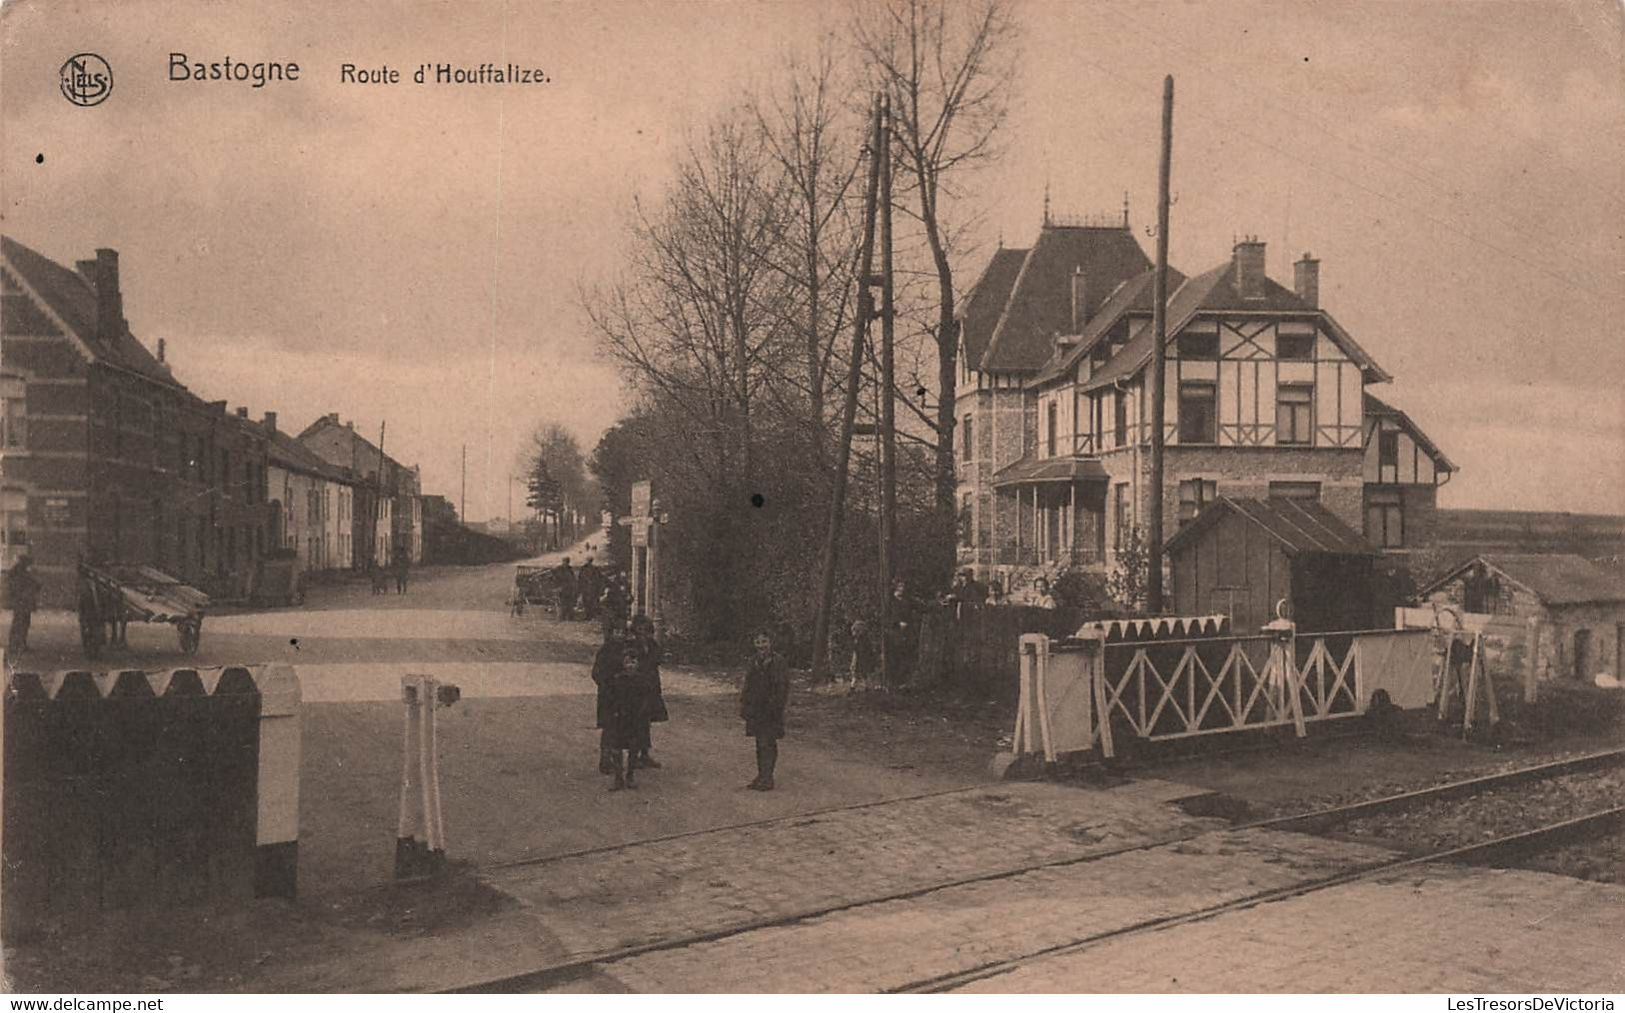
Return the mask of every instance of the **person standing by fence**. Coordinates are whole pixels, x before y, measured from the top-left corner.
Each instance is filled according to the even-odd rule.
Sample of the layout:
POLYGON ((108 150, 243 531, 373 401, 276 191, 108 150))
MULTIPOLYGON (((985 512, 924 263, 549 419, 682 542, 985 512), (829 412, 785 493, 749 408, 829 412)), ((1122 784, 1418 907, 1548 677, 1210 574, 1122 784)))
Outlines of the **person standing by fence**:
POLYGON ((789 692, 789 668, 783 657, 774 651, 771 635, 764 629, 754 637, 755 655, 748 665, 741 694, 740 713, 746 724, 745 734, 755 739, 757 775, 746 787, 752 790, 766 791, 775 789, 774 774, 778 753, 778 740, 785 735, 784 719, 789 692))
POLYGON ((663 697, 660 673, 662 647, 654 635, 654 624, 647 615, 640 613, 631 621, 631 648, 637 652, 639 661, 639 691, 645 699, 639 711, 639 725, 635 755, 630 761, 633 766, 656 769, 662 765, 649 754, 652 747, 651 723, 668 721, 669 716, 663 697))

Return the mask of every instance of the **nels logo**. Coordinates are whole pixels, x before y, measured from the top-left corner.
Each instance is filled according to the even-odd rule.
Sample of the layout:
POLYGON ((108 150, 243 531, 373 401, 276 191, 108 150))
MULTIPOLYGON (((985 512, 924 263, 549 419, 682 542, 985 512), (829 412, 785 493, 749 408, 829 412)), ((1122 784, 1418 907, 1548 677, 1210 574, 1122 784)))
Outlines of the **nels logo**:
POLYGON ((63 95, 75 105, 86 107, 98 105, 108 97, 113 85, 113 76, 109 65, 99 55, 92 53, 80 53, 69 58, 59 69, 60 88, 63 95))

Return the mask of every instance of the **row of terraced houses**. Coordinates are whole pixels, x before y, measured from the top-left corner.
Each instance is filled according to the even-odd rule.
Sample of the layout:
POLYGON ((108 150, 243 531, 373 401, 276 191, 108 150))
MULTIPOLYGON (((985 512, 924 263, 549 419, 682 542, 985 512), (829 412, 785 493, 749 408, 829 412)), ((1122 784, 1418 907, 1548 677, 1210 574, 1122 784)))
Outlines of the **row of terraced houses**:
POLYGON ((0 536, 7 568, 22 554, 31 555, 48 605, 71 604, 79 562, 151 565, 223 599, 250 597, 265 559, 293 555, 305 571, 360 569, 423 556, 419 472, 389 457, 335 415, 324 416, 296 436, 279 428, 275 411, 252 418, 247 408, 199 398, 175 377, 161 339, 151 350, 133 335, 124 316, 117 251, 105 249, 69 268, 6 236, 0 244, 0 536))
MULTIPOLYGON (((1030 249, 998 249, 960 307, 959 441, 960 563, 1011 585, 1071 567, 1107 572, 1138 544, 1150 508, 1148 376, 1151 357, 1154 267, 1129 229, 1126 217, 1118 223, 1065 224, 1046 220, 1030 249)), ((1218 498, 1313 500, 1379 551, 1390 572, 1404 569, 1406 556, 1432 543, 1437 490, 1457 469, 1406 413, 1370 392, 1391 377, 1319 301, 1319 262, 1306 254, 1296 264, 1290 288, 1265 275, 1265 243, 1249 238, 1236 243, 1229 259, 1193 276, 1169 268, 1166 336, 1164 529, 1170 537, 1218 498)))

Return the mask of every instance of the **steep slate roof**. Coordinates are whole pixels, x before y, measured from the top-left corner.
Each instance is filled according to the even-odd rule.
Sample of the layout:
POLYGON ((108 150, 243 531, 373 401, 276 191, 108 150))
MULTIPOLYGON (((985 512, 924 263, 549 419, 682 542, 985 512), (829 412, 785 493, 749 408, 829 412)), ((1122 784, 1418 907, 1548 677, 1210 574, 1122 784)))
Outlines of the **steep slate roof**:
POLYGON ((979 366, 984 371, 1032 372, 1043 366, 1054 353, 1054 335, 1072 331, 1071 276, 1081 265, 1089 294, 1085 317, 1092 316, 1115 286, 1150 267, 1150 262, 1127 228, 1063 226, 1046 224, 1025 257, 979 366))
MULTIPOLYGON (((1151 268, 1127 280, 1118 286, 1088 321, 1076 343, 1062 350, 1029 382, 1028 386, 1036 387, 1070 373, 1118 321, 1131 312, 1151 314, 1154 310, 1155 268, 1151 268)), ((1185 275, 1170 267, 1168 273, 1168 284, 1174 291, 1185 282, 1185 275)))
POLYGON ((1359 535, 1317 501, 1289 499, 1261 500, 1220 496, 1167 541, 1166 550, 1173 551, 1194 542, 1224 517, 1233 514, 1241 516, 1263 530, 1278 542, 1289 556, 1310 552, 1363 555, 1376 555, 1375 550, 1359 535))
MULTIPOLYGON (((1331 316, 1305 303, 1291 291, 1268 277, 1263 278, 1262 298, 1244 299, 1234 285, 1233 261, 1227 261, 1217 267, 1187 280, 1170 294, 1166 317, 1166 331, 1170 340, 1200 312, 1294 312, 1308 314, 1318 313, 1354 361, 1377 380, 1391 379, 1331 316)), ((1147 321, 1135 334, 1118 354, 1085 384, 1086 389, 1094 390, 1134 375, 1150 361, 1154 327, 1147 321)))
POLYGON ((996 472, 993 478, 993 486, 1000 487, 1018 484, 1057 483, 1092 480, 1106 481, 1108 476, 1100 462, 1094 458, 1083 459, 1067 457, 1039 458, 1036 453, 1032 453, 996 472))
POLYGON ((182 387, 168 369, 122 326, 110 346, 97 340, 96 314, 97 300, 93 288, 78 272, 65 267, 8 236, 0 238, 0 249, 23 278, 58 317, 72 329, 75 335, 100 358, 112 365, 134 372, 171 387, 182 387))
POLYGON ((965 364, 978 369, 1028 251, 1024 249, 1001 249, 995 252, 982 273, 960 304, 961 336, 965 364))
POLYGON ((1580 556, 1570 554, 1510 553, 1489 553, 1476 556, 1421 590, 1420 594, 1431 593, 1479 564, 1531 592, 1547 605, 1567 605, 1589 603, 1625 602, 1625 581, 1580 556))
POLYGON ((355 484, 355 478, 348 470, 332 464, 322 458, 290 434, 279 429, 270 431, 263 423, 250 422, 268 440, 268 454, 272 463, 285 469, 349 484, 355 484))
POLYGON ((1407 414, 1366 392, 1364 396, 1364 412, 1366 416, 1385 416, 1397 418, 1404 429, 1434 460, 1436 469, 1451 472, 1459 470, 1407 414))

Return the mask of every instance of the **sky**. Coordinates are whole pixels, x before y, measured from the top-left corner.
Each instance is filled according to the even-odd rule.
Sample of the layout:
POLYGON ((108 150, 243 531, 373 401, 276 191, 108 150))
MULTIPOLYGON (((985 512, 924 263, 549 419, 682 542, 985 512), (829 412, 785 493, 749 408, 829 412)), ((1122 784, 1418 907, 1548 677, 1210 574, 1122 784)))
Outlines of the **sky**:
MULTIPOLYGON (((13 0, 0 11, 0 199, 5 232, 65 264, 104 246, 120 250, 126 317, 148 347, 164 337, 177 376, 204 397, 275 412, 286 429, 335 411, 373 438, 387 422, 386 451, 423 469, 424 489, 459 501, 466 445, 468 518, 500 517, 510 508, 509 477, 530 430, 557 421, 590 447, 627 406, 616 371, 601 357, 575 300, 578 287, 616 272, 632 196, 658 194, 688 135, 772 76, 788 51, 840 23, 836 4, 746 2, 633 4, 100 2, 13 0), (167 80, 172 51, 196 61, 297 61, 302 79, 266 85, 167 80), (422 63, 540 66, 549 80, 541 86, 414 86, 410 74, 422 63), (105 103, 79 109, 58 92, 58 67, 85 50, 106 58, 116 83, 105 103), (344 84, 343 63, 399 70, 398 85, 344 84)), ((1056 214, 1120 213, 1126 191, 1139 240, 1151 253, 1162 75, 1176 77, 1171 263, 1190 275, 1223 262, 1239 234, 1266 240, 1271 275, 1291 284, 1290 262, 1306 251, 1321 259, 1322 303, 1396 379, 1375 392, 1408 411, 1463 470, 1441 493, 1442 506, 1621 512, 1625 504, 1625 69, 1620 6, 1604 2, 1019 3, 1020 67, 1001 155, 971 182, 980 218, 956 267, 963 288, 997 245, 1027 246, 1040 224, 1046 187, 1056 214)))

